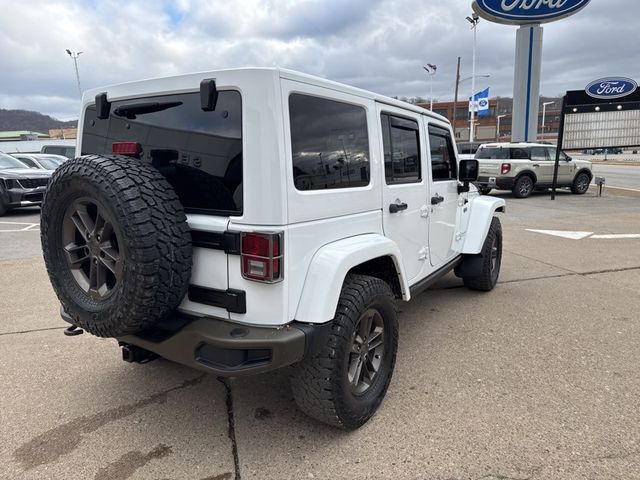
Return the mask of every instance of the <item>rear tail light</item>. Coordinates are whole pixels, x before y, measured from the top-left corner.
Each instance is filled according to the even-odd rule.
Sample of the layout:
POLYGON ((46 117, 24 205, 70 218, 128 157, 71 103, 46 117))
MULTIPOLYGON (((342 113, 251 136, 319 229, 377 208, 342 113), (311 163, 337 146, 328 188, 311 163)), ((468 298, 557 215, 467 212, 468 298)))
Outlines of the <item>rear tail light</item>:
POLYGON ((247 279, 267 283, 275 283, 283 279, 283 275, 282 268, 283 264, 282 245, 282 233, 241 233, 241 262, 242 276, 247 279))
POLYGON ((507 163, 503 163, 501 166, 501 174, 503 175, 508 174, 511 170, 511 164, 507 163))
POLYGON ((138 156, 141 151, 141 145, 136 142, 114 142, 112 145, 112 153, 115 154, 133 156, 138 156))

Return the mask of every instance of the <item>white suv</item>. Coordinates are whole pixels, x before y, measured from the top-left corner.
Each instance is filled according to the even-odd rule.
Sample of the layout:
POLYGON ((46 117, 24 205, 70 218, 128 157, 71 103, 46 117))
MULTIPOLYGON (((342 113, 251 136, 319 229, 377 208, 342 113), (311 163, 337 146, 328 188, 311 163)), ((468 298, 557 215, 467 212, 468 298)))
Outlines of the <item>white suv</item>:
MULTIPOLYGON (((553 183, 557 147, 548 144, 530 143, 495 143, 481 145, 475 157, 479 162, 479 177, 476 184, 482 194, 488 194, 492 189, 511 190, 516 198, 528 198, 534 190, 543 191, 552 187, 553 183)), ((557 183, 558 187, 569 187, 574 194, 586 194, 593 176, 591 162, 573 159, 560 150, 557 183)))
POLYGON ((239 69, 196 74, 116 85, 84 93, 79 129, 78 157, 57 169, 46 193, 42 214, 42 244, 50 279, 62 304, 62 316, 73 325, 67 333, 87 332, 119 340, 126 361, 144 362, 159 356, 217 375, 239 376, 293 365, 292 383, 295 399, 304 411, 323 422, 349 429, 359 427, 371 417, 384 397, 394 368, 398 336, 395 300, 409 300, 452 269, 470 288, 488 291, 496 285, 501 263, 502 231, 495 213, 505 211, 504 200, 482 196, 468 183, 477 179, 477 160, 458 162, 451 127, 445 118, 408 104, 334 82, 280 69, 239 69))

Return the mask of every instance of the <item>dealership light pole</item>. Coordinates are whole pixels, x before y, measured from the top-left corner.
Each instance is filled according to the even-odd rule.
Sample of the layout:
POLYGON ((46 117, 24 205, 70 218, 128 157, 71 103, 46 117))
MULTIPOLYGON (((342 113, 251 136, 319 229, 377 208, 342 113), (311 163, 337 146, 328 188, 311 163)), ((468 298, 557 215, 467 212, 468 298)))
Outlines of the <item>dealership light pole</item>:
POLYGON ((434 64, 428 63, 427 66, 423 66, 423 69, 428 73, 430 80, 430 110, 433 111, 433 77, 435 74, 437 70, 437 66, 434 64))
POLYGON ((477 27, 480 20, 479 16, 474 12, 471 17, 466 17, 467 21, 468 21, 472 24, 473 36, 473 49, 472 72, 472 91, 470 103, 471 116, 470 119, 470 136, 469 141, 472 142, 474 141, 474 134, 475 104, 474 100, 475 94, 476 60, 477 27))
POLYGON ((545 129, 546 111, 546 107, 555 103, 556 102, 550 101, 552 102, 544 102, 543 105, 542 125, 542 130, 541 137, 544 141, 545 129))
POLYGON ((496 140, 497 141, 499 141, 500 137, 501 137, 500 132, 501 119, 506 117, 508 115, 504 114, 502 115, 498 115, 497 118, 496 140))
POLYGON ((73 59, 74 63, 77 82, 78 92, 79 90, 80 97, 82 97, 82 93, 78 68, 77 61, 78 57, 84 52, 73 52, 69 49, 66 49, 67 54, 73 59))

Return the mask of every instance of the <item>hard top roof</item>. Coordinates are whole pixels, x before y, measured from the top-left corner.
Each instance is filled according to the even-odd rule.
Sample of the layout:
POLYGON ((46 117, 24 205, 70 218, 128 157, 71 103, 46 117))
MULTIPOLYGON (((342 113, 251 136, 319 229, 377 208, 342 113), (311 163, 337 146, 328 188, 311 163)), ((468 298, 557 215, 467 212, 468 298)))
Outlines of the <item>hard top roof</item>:
POLYGON ((84 92, 83 104, 92 102, 96 94, 115 87, 129 87, 133 90, 140 91, 143 84, 170 79, 181 79, 187 81, 193 80, 195 85, 199 84, 199 79, 214 77, 218 74, 232 72, 249 76, 254 72, 261 72, 270 71, 281 78, 310 84, 357 96, 425 115, 441 121, 449 122, 445 117, 415 105, 362 89, 316 76, 277 67, 247 67, 243 68, 225 69, 154 78, 122 83, 94 89, 84 92))

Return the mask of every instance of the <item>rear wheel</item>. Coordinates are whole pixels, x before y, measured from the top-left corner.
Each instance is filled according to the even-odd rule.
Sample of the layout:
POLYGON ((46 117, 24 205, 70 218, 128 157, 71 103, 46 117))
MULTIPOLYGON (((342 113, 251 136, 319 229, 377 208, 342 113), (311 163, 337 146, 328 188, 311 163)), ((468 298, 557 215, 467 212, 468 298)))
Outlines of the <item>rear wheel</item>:
POLYGON ((589 175, 583 172, 577 175, 571 187, 572 193, 581 195, 587 193, 591 179, 589 175))
POLYGON ((294 367, 292 378, 293 395, 300 409, 310 416, 325 423, 345 429, 357 429, 373 416, 385 396, 394 368, 397 348, 398 330, 394 297, 389 285, 380 279, 362 275, 349 275, 345 280, 335 317, 328 337, 317 353, 294 367))
POLYGON ((517 180, 512 190, 513 195, 517 198, 526 198, 530 196, 534 188, 534 182, 532 178, 527 175, 523 175, 517 180))

